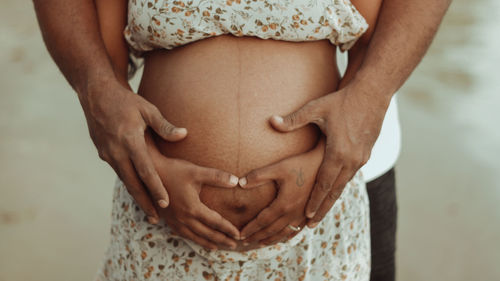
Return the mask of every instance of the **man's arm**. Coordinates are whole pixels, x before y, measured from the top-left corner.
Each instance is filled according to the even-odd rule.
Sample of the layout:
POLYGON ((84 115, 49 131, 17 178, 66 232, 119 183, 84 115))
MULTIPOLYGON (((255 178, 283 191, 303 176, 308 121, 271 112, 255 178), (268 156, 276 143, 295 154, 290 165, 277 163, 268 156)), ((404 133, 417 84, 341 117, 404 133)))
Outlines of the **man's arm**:
POLYGON ((33 2, 44 41, 50 54, 61 71, 67 80, 77 93, 80 99, 86 101, 89 87, 96 83, 105 83, 116 78, 115 77, 112 66, 100 35, 96 11, 93 0, 77 0, 73 1, 53 0, 34 0, 33 2))
POLYGON ((384 0, 379 15, 377 25, 366 51, 364 60, 351 85, 366 94, 373 95, 375 99, 384 100, 388 105, 392 96, 405 82, 421 60, 428 49, 452 0, 384 0))
POLYGON ((156 107, 121 84, 115 75, 100 34, 94 0, 34 0, 34 6, 43 37, 49 52, 68 81, 77 93, 87 120, 90 135, 97 148, 100 157, 110 165, 124 182, 129 192, 148 216, 151 223, 156 223, 159 218, 149 194, 160 207, 166 207, 168 203, 168 195, 155 169, 147 148, 144 135, 147 126, 151 126, 160 136, 169 141, 178 141, 186 136, 187 130, 177 128, 164 119, 156 107))
POLYGON ((306 215, 309 219, 308 225, 313 228, 324 216, 341 194, 346 184, 353 176, 368 160, 375 142, 380 132, 383 120, 392 96, 401 86, 418 64, 428 48, 451 1, 447 0, 384 0, 380 12, 375 29, 369 44, 363 51, 365 55, 358 70, 344 88, 308 103, 296 111, 284 117, 274 116, 269 120, 275 129, 284 132, 295 130, 311 123, 318 125, 327 138, 324 158, 318 173, 317 179, 306 208, 306 215))

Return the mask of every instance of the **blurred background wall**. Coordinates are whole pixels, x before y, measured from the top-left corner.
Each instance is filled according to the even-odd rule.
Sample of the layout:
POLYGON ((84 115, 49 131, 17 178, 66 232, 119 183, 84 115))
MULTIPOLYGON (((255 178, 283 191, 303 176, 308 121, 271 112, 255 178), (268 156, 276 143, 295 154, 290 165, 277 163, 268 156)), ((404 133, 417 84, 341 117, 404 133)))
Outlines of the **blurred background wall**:
MULTIPOLYGON (((399 280, 416 281, 438 280, 443 281, 500 280, 500 148, 500 0, 455 0, 452 5, 426 57, 399 93, 400 116, 403 132, 403 149, 396 169, 399 206, 397 253, 397 274, 399 280)), ((84 116, 75 94, 58 71, 43 45, 31 1, 1 0, 0 6, 0 281, 92 280, 99 265, 109 238, 111 199, 114 173, 99 157, 88 135, 84 116)))

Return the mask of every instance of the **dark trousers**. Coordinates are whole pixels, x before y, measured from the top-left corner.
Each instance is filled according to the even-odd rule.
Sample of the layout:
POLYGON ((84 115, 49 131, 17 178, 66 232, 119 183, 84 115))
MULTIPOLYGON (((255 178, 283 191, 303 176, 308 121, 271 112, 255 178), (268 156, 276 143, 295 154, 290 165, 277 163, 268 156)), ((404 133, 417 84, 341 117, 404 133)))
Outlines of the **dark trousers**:
POLYGON ((371 251, 372 259, 372 263, 370 281, 391 281, 395 280, 395 251, 397 215, 397 207, 395 187, 395 176, 394 167, 387 172, 379 177, 367 183, 367 188, 370 204, 371 251))

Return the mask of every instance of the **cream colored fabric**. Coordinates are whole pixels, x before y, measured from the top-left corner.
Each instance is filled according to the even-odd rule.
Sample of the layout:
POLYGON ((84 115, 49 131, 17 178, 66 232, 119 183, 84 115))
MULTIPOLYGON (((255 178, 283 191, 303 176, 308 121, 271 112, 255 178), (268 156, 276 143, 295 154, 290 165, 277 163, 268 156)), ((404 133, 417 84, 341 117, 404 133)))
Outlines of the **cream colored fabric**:
POLYGON ((120 180, 116 180, 113 202, 111 236, 110 244, 97 277, 97 281, 152 280, 158 281, 239 280, 251 281, 276 280, 307 280, 311 281, 326 280, 338 280, 369 281, 371 259, 370 248, 369 207, 365 184, 361 172, 358 172, 352 180, 348 183, 341 196, 315 229, 304 228, 291 240, 262 248, 243 252, 220 250, 207 250, 192 241, 172 234, 170 228, 162 222, 159 226, 149 224, 144 213, 135 203, 120 180))
POLYGON ((349 49, 366 30, 369 26, 362 16, 348 0, 206 0, 153 1, 143 0, 130 0, 128 8, 128 24, 123 32, 135 55, 139 55, 143 52, 159 48, 169 49, 205 38, 225 34, 231 34, 237 36, 254 36, 264 39, 271 39, 287 41, 309 41, 327 39, 333 44, 339 46, 342 51, 349 49))

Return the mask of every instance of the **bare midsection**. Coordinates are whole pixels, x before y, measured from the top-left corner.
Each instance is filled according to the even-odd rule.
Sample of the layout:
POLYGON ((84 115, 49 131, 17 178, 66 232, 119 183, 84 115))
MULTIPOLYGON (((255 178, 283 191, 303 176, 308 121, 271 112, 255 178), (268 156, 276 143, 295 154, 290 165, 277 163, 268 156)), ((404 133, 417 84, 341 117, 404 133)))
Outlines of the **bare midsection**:
MULTIPOLYGON (((312 149, 320 132, 312 125, 286 134, 277 132, 270 127, 268 120, 273 114, 285 115, 297 109, 309 101, 334 91, 339 79, 335 58, 335 48, 326 41, 299 43, 257 39, 252 37, 238 38, 230 36, 220 36, 202 40, 170 51, 152 51, 147 56, 139 93, 155 105, 169 121, 177 126, 187 128, 188 136, 180 142, 170 143, 160 140, 157 145, 166 156, 185 159, 199 165, 220 168, 241 177, 251 170, 312 149)), ((273 182, 250 190, 217 188, 212 186, 204 186, 200 195, 203 202, 240 228, 271 202, 277 193, 273 182)))

